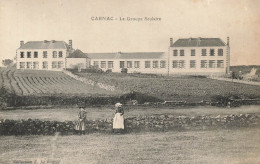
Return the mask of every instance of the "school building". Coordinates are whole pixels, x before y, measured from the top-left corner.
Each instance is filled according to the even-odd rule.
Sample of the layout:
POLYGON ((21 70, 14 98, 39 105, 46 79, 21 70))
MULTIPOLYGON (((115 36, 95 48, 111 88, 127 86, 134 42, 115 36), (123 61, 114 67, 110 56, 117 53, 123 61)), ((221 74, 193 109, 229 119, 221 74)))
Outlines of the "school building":
POLYGON ((17 69, 28 69, 51 70, 60 71, 64 69, 78 68, 85 69, 93 66, 104 71, 109 70, 113 72, 121 72, 122 68, 127 68, 128 73, 144 73, 170 75, 180 74, 187 75, 224 75, 229 72, 230 62, 230 55, 229 38, 227 38, 227 44, 219 38, 190 38, 178 39, 175 43, 171 37, 170 39, 170 43, 168 47, 168 52, 126 52, 104 53, 84 53, 78 49, 74 50, 72 47, 72 40, 69 40, 69 44, 63 41, 33 41, 25 43, 21 41, 20 46, 17 50, 17 69))

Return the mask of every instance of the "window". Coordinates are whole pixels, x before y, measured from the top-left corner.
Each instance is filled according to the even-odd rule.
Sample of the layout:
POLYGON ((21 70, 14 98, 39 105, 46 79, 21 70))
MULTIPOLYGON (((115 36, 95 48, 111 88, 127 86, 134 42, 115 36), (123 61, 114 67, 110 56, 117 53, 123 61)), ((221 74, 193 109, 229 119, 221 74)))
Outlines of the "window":
POLYGON ((57 63, 58 62, 54 61, 52 63, 52 68, 57 68, 57 63))
POLYGON ((24 52, 20 52, 20 58, 24 58, 24 52))
POLYGON ((47 51, 43 51, 43 58, 47 58, 47 51))
POLYGON ((191 49, 191 56, 195 56, 195 49, 191 49))
POLYGON ((48 69, 48 62, 46 61, 44 61, 42 67, 44 69, 48 69))
POLYGON ((178 56, 178 50, 174 50, 173 52, 173 56, 178 56))
POLYGON ((172 63, 172 68, 178 68, 178 61, 177 60, 173 60, 172 63))
POLYGON ((59 51, 59 58, 62 58, 63 56, 63 55, 62 51, 59 51))
POLYGON ((106 61, 101 61, 101 68, 106 68, 106 61))
POLYGON ((99 67, 99 62, 98 61, 94 61, 93 64, 94 66, 99 67))
POLYGON ((194 60, 190 60, 190 68, 196 68, 196 61, 194 60))
POLYGON ((124 68, 125 67, 124 64, 125 62, 124 61, 120 61, 120 68, 124 68))
POLYGON ((58 64, 58 68, 63 68, 63 61, 59 61, 58 64))
POLYGON ((132 61, 127 61, 127 68, 132 68, 132 61))
POLYGON ((25 62, 20 62, 20 68, 23 69, 25 68, 25 62))
POLYGON ((39 62, 33 62, 33 69, 39 69, 39 62))
POLYGON ((158 68, 158 61, 153 61, 153 68, 158 68))
POLYGON ((202 49, 202 56, 206 56, 206 49, 202 49))
POLYGON ((185 68, 185 61, 184 60, 180 60, 179 63, 179 68, 185 68))
POLYGON ((215 61, 213 60, 209 60, 209 68, 215 68, 215 61))
POLYGON ((140 61, 135 61, 134 64, 134 68, 140 68, 140 61))
POLYGON ((27 52, 27 58, 31 58, 31 52, 27 52))
POLYGON ((38 52, 34 52, 34 58, 38 58, 38 52))
POLYGON ((223 56, 223 49, 218 49, 218 56, 223 56))
POLYGON ((145 61, 145 68, 150 68, 150 61, 145 61))
POLYGON ((27 62, 27 69, 30 69, 32 65, 32 63, 31 62, 27 62))
POLYGON ((108 61, 108 67, 109 69, 113 69, 113 61, 108 61))
POLYGON ((210 49, 210 56, 214 56, 215 54, 215 50, 214 49, 210 49))
POLYGON ((224 60, 218 60, 217 63, 217 68, 224 68, 224 60))
POLYGON ((207 61, 205 60, 201 60, 201 68, 207 68, 207 61))
POLYGON ((57 58, 57 51, 53 51, 53 58, 57 58))
POLYGON ((160 63, 160 68, 166 68, 166 61, 165 60, 161 60, 160 63))
POLYGON ((180 50, 180 56, 184 56, 184 50, 180 50))

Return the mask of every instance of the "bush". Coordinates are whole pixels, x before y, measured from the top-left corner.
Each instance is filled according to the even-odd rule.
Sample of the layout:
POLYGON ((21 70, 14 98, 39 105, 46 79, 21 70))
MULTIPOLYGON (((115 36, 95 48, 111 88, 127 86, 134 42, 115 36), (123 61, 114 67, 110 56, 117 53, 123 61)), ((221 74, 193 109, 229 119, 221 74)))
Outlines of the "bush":
POLYGON ((127 73, 128 71, 128 69, 126 68, 122 68, 121 71, 121 73, 127 73))

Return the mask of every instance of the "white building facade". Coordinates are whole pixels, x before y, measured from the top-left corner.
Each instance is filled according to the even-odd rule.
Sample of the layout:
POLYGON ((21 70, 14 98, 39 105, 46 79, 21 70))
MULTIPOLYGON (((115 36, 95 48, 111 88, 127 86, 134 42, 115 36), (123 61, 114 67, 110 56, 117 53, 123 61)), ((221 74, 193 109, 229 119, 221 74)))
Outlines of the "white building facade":
POLYGON ((121 72, 125 67, 128 73, 146 73, 151 74, 174 75, 219 75, 221 76, 229 73, 230 61, 230 56, 229 37, 227 40, 227 44, 223 42, 220 38, 189 38, 179 39, 173 43, 173 39, 170 37, 170 45, 168 48, 168 52, 133 52, 129 53, 125 52, 107 53, 83 53, 81 50, 72 50, 72 40, 69 40, 69 44, 63 41, 38 41, 28 42, 25 44, 21 41, 20 46, 17 50, 16 59, 17 57, 17 69, 55 70, 60 71, 64 69, 73 69, 77 68, 84 69, 91 67, 95 67, 103 70, 104 71, 110 70, 113 72, 121 72))
POLYGON ((137 52, 129 53, 119 52, 117 53, 87 53, 87 56, 91 59, 90 61, 90 65, 97 67, 103 70, 103 71, 110 70, 113 72, 121 72, 122 68, 126 68, 128 73, 139 73, 160 74, 166 74, 167 72, 167 53, 163 52, 137 52))
POLYGON ((30 41, 24 44, 23 40, 20 43, 20 47, 16 50, 17 69, 25 69, 46 70, 50 70, 59 71, 65 68, 66 68, 66 58, 69 54, 69 53, 72 49, 72 43, 71 39, 69 42, 69 46, 66 42, 62 41, 56 41, 54 40, 50 41, 44 40, 46 41, 30 41))
POLYGON ((230 58, 229 37, 226 45, 222 40, 218 38, 187 38, 185 39, 179 39, 174 44, 171 38, 170 41, 170 45, 168 54, 169 56, 169 74, 176 74, 197 75, 218 75, 222 76, 229 72, 230 62, 230 58))

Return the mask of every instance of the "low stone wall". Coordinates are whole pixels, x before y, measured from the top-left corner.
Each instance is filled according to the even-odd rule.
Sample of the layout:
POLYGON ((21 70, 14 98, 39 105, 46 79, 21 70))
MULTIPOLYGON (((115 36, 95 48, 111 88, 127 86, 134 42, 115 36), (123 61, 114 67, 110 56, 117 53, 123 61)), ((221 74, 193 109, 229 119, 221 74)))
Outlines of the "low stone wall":
MULTIPOLYGON (((163 132, 167 131, 192 130, 202 130, 224 128, 230 128, 253 127, 260 127, 260 118, 253 114, 242 114, 240 115, 234 115, 211 117, 205 116, 191 117, 181 116, 177 117, 172 115, 155 115, 151 116, 129 117, 125 118, 125 127, 127 133, 134 132, 145 132, 154 131, 163 132)), ((70 135, 75 134, 74 127, 74 122, 70 121, 65 122, 51 121, 34 120, 30 119, 26 120, 6 120, 1 119, 0 122, 0 135, 52 135, 58 132, 63 135, 70 135)), ((104 133, 108 133, 112 132, 112 120, 87 120, 87 133, 92 133, 97 132, 104 133)))

